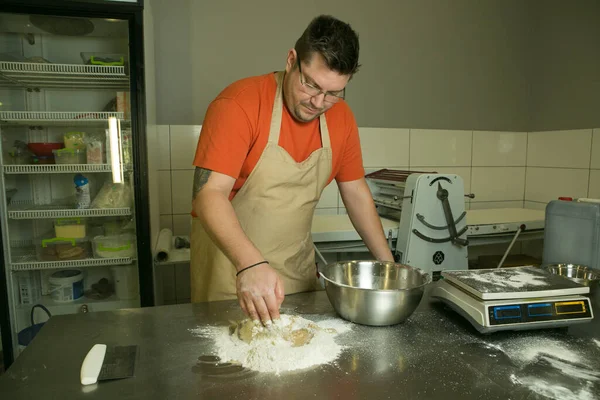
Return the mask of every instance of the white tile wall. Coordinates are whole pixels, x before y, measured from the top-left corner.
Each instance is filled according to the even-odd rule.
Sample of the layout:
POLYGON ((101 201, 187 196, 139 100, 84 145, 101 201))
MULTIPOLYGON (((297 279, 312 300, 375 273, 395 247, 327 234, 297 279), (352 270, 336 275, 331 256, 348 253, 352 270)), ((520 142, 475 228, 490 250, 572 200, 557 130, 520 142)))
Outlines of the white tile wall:
POLYGON ((167 170, 158 170, 159 203, 159 209, 161 215, 165 215, 172 214, 172 206, 171 195, 172 191, 171 180, 171 172, 167 170))
MULTIPOLYGON (((158 126, 158 141, 160 148, 158 159, 159 169, 158 173, 160 222, 160 229, 171 229, 174 235, 190 235, 191 227, 191 206, 194 168, 193 160, 201 126, 164 126, 158 126)), ((190 301, 189 263, 169 265, 159 267, 159 273, 162 279, 162 297, 164 304, 176 304, 190 301)))
POLYGON ((528 137, 527 158, 527 165, 534 167, 590 168, 590 164, 592 133, 592 129, 583 129, 585 130, 535 132, 529 133, 528 137))
POLYGON ((381 167, 409 165, 409 129, 373 128, 359 128, 359 133, 363 158, 363 163, 365 167, 381 167))
POLYGON ((600 167, 600 129, 583 129, 542 132, 532 132, 528 134, 527 164, 525 202, 525 206, 529 208, 537 207, 543 210, 549 201, 554 200, 561 196, 570 197, 600 197, 600 191, 598 182, 600 167))
POLYGON ((177 125, 170 125, 170 140, 171 162, 171 169, 184 170, 194 169, 193 162, 201 129, 200 125, 189 126, 177 125))
POLYGON ((473 146, 472 167, 513 166, 517 166, 522 167, 526 166, 527 146, 527 132, 503 132, 473 131, 473 146))
POLYGON ((591 164, 591 168, 594 169, 600 169, 600 128, 593 130, 592 149, 591 164))
POLYGON ((525 201, 524 202, 524 208, 528 209, 541 210, 545 210, 547 203, 543 202, 525 201))
POLYGON ((471 187, 476 196, 474 200, 483 201, 523 200, 525 188, 525 167, 472 167, 471 187))
POLYGON ((157 125, 158 131, 158 139, 159 151, 158 170, 171 170, 171 162, 170 139, 170 127, 166 125, 157 125))
POLYGON ((173 214, 189 214, 192 209, 192 200, 194 169, 189 169, 187 170, 172 170, 171 173, 172 195, 172 206, 173 214))
POLYGON ((410 129, 410 166, 471 166, 472 162, 472 131, 410 129))
POLYGON ((582 197, 587 197, 590 169, 584 169, 546 168, 532 167, 528 167, 526 178, 527 183, 525 197, 526 200, 541 202, 548 202, 562 196, 575 198, 582 197))
POLYGON ((174 235, 190 235, 191 231, 191 221, 192 219, 190 214, 178 214, 173 216, 173 231, 174 235))
POLYGON ((472 200, 470 204, 470 209, 474 210, 481 209, 509 208, 523 208, 523 201, 479 201, 479 202, 472 200))
POLYGON ((160 146, 158 140, 158 130, 156 125, 148 123, 146 128, 148 157, 148 199, 150 214, 150 234, 151 238, 150 243, 156 243, 160 229, 160 199, 159 195, 160 191, 158 173, 159 165, 159 152, 160 146))
POLYGON ((598 199, 600 199, 600 169, 594 169, 590 171, 589 188, 588 197, 598 199))
POLYGON ((170 229, 172 232, 173 228, 173 216, 171 215, 161 215, 160 218, 160 229, 170 229))

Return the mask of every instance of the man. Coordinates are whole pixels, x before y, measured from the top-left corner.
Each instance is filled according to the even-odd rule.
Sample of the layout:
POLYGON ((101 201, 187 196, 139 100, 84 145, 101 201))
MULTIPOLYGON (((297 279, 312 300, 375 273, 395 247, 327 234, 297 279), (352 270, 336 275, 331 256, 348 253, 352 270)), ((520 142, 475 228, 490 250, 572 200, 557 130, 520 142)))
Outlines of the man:
POLYGON ((287 55, 285 71, 240 80, 227 87, 210 105, 206 114, 194 161, 196 167, 193 192, 193 223, 191 241, 191 276, 192 302, 211 301, 238 298, 241 307, 248 316, 266 323, 279 317, 279 309, 285 294, 316 290, 318 286, 311 229, 314 210, 323 190, 332 179, 336 180, 350 219, 372 254, 379 260, 394 261, 365 179, 357 127, 352 113, 344 99, 346 85, 358 69, 359 42, 356 34, 349 25, 329 16, 319 16, 312 21, 287 55))

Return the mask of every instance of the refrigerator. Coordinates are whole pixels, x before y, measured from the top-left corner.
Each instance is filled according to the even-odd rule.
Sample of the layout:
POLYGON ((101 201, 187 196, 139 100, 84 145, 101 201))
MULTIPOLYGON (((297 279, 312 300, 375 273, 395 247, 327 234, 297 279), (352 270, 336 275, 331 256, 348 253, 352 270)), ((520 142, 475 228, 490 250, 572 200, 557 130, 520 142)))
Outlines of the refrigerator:
POLYGON ((3 2, 0 8, 0 300, 1 367, 7 368, 28 345, 50 316, 153 306, 154 300, 149 206, 144 71, 143 2, 133 0, 67 0, 59 1, 19 0, 3 2))

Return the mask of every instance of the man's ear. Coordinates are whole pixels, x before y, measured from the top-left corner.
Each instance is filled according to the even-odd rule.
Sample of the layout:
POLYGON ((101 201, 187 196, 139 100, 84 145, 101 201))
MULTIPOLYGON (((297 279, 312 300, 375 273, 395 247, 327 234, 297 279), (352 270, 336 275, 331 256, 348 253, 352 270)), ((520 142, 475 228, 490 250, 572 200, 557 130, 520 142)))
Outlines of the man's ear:
POLYGON ((286 73, 290 73, 293 69, 295 66, 297 62, 297 55, 296 50, 292 48, 288 51, 286 63, 286 73))

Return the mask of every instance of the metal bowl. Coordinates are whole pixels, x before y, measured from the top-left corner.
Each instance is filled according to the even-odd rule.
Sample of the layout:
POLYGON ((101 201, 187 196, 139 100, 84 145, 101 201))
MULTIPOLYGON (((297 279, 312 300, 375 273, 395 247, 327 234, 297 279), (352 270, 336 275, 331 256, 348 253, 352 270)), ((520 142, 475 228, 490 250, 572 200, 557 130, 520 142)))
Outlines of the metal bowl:
POLYGON ((577 283, 590 287, 590 293, 594 293, 598 288, 600 284, 600 271, 583 265, 573 264, 547 264, 540 266, 544 269, 553 274, 562 276, 568 278, 577 283))
POLYGON ((375 326, 384 326, 397 324, 406 320, 414 311, 420 303, 426 285, 432 281, 430 275, 417 268, 393 262, 365 261, 346 261, 327 265, 320 274, 325 279, 325 289, 329 299, 335 310, 342 318, 359 324, 375 326))

